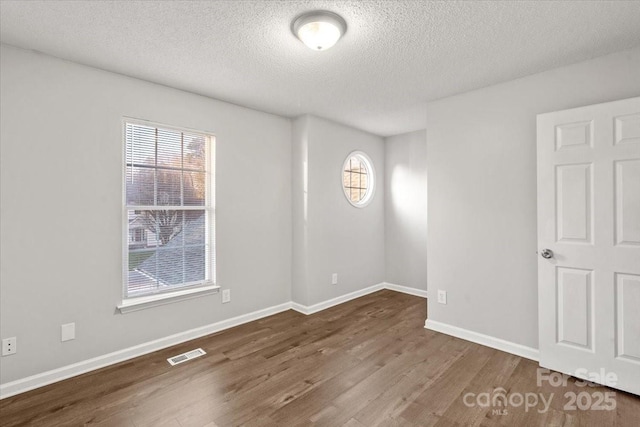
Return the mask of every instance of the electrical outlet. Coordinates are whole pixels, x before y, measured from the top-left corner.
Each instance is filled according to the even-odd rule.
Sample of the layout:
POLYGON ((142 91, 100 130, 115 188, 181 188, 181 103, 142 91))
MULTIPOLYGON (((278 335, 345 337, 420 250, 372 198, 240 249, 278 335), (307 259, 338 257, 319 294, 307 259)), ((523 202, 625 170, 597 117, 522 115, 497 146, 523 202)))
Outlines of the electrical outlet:
POLYGON ((17 351, 17 338, 15 337, 10 337, 12 338, 7 338, 2 340, 2 356, 6 356, 15 354, 17 351))
POLYGON ((229 303, 231 300, 230 289, 226 289, 222 291, 222 303, 229 303))
POLYGON ((437 299, 438 303, 443 304, 447 304, 447 292, 443 290, 438 290, 437 299))
POLYGON ((332 276, 332 285, 337 285, 338 283, 338 275, 337 273, 333 273, 332 276))
POLYGON ((75 339, 75 323, 67 323, 69 324, 65 324, 61 325, 61 341, 63 342, 75 339))

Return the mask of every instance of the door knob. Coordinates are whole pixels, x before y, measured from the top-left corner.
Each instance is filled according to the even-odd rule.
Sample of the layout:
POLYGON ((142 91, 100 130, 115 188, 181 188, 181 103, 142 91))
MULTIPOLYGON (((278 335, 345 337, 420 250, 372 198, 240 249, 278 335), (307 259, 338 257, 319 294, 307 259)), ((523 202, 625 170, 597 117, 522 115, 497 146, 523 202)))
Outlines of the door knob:
POLYGON ((552 250, 550 249, 543 249, 541 252, 541 256, 546 259, 548 259, 553 258, 554 254, 552 250))

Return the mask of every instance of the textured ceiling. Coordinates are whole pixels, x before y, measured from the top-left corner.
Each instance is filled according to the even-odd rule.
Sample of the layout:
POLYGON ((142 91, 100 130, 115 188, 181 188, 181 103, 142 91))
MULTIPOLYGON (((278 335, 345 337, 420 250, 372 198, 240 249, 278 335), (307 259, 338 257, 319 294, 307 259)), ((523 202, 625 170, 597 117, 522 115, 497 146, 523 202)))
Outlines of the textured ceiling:
POLYGON ((381 135, 391 135, 425 127, 425 102, 606 54, 640 46, 640 2, 558 2, 550 1, 492 2, 355 1, 1 1, 1 42, 216 98, 284 116, 312 113, 381 135), (325 52, 311 51, 290 33, 290 23, 299 13, 315 9, 327 9, 341 14, 347 22, 348 32, 336 46, 325 52))

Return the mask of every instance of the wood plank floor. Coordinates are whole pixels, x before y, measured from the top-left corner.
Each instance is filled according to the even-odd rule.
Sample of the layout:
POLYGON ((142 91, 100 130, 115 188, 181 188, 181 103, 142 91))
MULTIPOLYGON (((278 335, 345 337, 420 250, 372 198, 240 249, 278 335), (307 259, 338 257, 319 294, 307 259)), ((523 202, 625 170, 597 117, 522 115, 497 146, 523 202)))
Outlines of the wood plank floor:
MULTIPOLYGON (((81 426, 86 425, 140 427, 145 426, 289 426, 308 425, 331 426, 618 426, 640 426, 640 398, 621 392, 615 392, 615 410, 567 410, 566 392, 606 393, 614 390, 598 387, 578 387, 571 379, 566 387, 536 386, 536 362, 423 329, 427 306, 424 299, 384 290, 309 316, 289 311, 0 401, 0 425, 81 426), (546 401, 554 393, 549 408, 545 413, 543 403, 527 410, 524 405, 500 407, 506 414, 496 412, 494 407, 465 405, 464 395, 490 393, 501 386, 510 398, 519 393, 542 393, 546 401), (165 358, 201 346, 208 355, 174 367, 169 366, 165 358)), ((467 397, 467 402, 476 403, 475 399, 467 397)))

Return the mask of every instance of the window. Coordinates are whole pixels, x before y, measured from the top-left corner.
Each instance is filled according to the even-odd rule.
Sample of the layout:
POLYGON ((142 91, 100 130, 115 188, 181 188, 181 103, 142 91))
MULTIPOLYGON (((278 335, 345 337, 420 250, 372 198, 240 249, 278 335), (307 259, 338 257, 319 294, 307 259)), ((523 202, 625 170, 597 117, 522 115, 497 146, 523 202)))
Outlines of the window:
POLYGON ((144 228, 139 227, 137 228, 130 228, 131 243, 143 243, 146 241, 145 236, 146 238, 146 233, 144 228))
POLYGON ((347 199, 353 206, 360 207, 364 207, 371 201, 374 192, 375 178, 375 173, 370 158, 363 152, 356 151, 350 154, 345 161, 342 170, 342 180, 344 192, 347 199))
POLYGON ((124 124, 125 154, 125 207, 126 229, 124 233, 125 251, 125 298, 145 296, 200 286, 211 285, 215 282, 215 269, 212 153, 213 153, 214 136, 136 121, 127 120, 124 124))

